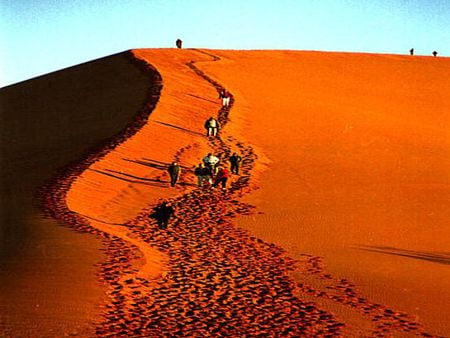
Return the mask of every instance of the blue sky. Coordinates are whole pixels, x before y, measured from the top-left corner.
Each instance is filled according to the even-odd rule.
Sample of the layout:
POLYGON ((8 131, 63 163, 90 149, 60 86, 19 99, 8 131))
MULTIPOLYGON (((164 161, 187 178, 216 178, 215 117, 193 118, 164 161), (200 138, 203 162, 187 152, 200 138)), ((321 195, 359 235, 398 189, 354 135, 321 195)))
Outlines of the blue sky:
POLYGON ((0 87, 97 58, 134 48, 150 48, 173 47, 175 38, 183 38, 185 47, 197 47, 227 49, 281 49, 392 53, 407 53, 412 46, 419 55, 430 55, 434 49, 444 56, 450 56, 450 0, 212 0, 0 0, 0 87))

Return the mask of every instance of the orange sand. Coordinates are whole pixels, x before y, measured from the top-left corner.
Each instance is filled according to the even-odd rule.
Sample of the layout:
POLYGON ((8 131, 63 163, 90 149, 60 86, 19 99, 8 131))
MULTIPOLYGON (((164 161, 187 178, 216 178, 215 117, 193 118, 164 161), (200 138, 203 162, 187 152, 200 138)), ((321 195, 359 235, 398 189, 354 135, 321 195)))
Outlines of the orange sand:
MULTIPOLYGON (((201 64, 201 68, 232 91, 236 100, 229 132, 241 134, 271 161, 259 178, 260 189, 248 198, 262 214, 241 218, 238 223, 263 239, 281 245, 296 259, 300 252, 323 256, 328 271, 337 276, 348 278, 356 283, 362 294, 373 300, 413 314, 435 334, 449 334, 448 307, 450 303, 450 274, 449 265, 450 230, 448 226, 450 213, 450 96, 450 60, 410 56, 278 51, 213 51, 223 59, 216 63, 201 64)), ((337 308, 343 318, 351 318, 352 310, 337 308)), ((325 306, 334 306, 318 298, 325 306)), ((319 285, 319 281, 309 280, 313 284, 319 285)))
MULTIPOLYGON (((178 196, 195 188, 193 175, 184 175, 177 188, 169 188, 167 175, 162 166, 177 158, 185 168, 193 167, 210 148, 204 136, 203 121, 220 108, 215 89, 184 64, 195 59, 196 65, 231 90, 236 101, 223 137, 234 136, 253 146, 259 158, 251 183, 260 188, 247 198, 262 213, 239 218, 239 225, 250 230, 255 236, 284 247, 291 257, 305 261, 304 266, 353 281, 363 297, 415 316, 433 334, 449 334, 450 326, 445 319, 446 305, 450 303, 448 261, 449 234, 448 225, 450 150, 448 126, 450 63, 448 59, 383 55, 274 51, 207 51, 221 57, 221 61, 211 62, 211 57, 194 50, 135 50, 134 54, 155 66, 162 76, 164 85, 160 100, 149 121, 139 132, 92 165, 77 178, 67 194, 67 206, 96 228, 121 238, 139 249, 144 260, 136 264, 142 277, 158 277, 165 269, 167 257, 135 236, 124 224, 134 219, 142 209, 162 198, 178 196), (301 253, 323 257, 324 268, 316 257, 307 261, 301 253)), ((347 324, 346 333, 353 335, 367 334, 371 329, 370 317, 364 317, 349 307, 304 293, 299 297, 315 301, 347 324)), ((307 283, 318 290, 325 289, 326 281, 300 269, 293 274, 299 283, 307 283)))
MULTIPOLYGON (((449 62, 445 59, 383 55, 273 51, 208 51, 221 57, 221 61, 197 63, 200 68, 231 90, 236 100, 229 124, 223 134, 244 137, 257 151, 261 162, 255 172, 260 189, 248 199, 262 214, 241 218, 238 223, 263 239, 281 245, 295 258, 301 258, 300 252, 323 256, 326 272, 352 280, 366 297, 417 317, 432 332, 442 334, 450 330, 444 318, 450 295, 447 291, 449 273, 444 263, 448 262, 448 231, 445 226, 448 213, 449 147, 446 112, 449 104, 445 97, 449 87, 449 62), (430 259, 420 259, 425 255, 435 255, 430 259)), ((137 50, 135 54, 153 64, 162 75, 164 83, 161 99, 148 124, 136 135, 86 171, 73 186, 68 196, 68 205, 72 210, 104 222, 119 224, 131 219, 146 205, 163 196, 172 196, 186 191, 185 186, 174 189, 143 185, 147 178, 168 180, 164 173, 126 160, 154 160, 169 163, 179 149, 192 146, 181 162, 190 167, 208 150, 204 138, 156 123, 158 121, 201 133, 203 120, 218 108, 215 91, 186 68, 184 63, 190 60, 209 61, 208 57, 195 51, 137 50), (130 177, 137 180, 131 183, 122 179, 130 177), (108 171, 119 178, 101 174, 108 171)), ((371 323, 350 309, 319 298, 313 299, 339 315, 355 334, 364 332, 371 323)), ((319 289, 325 286, 312 277, 296 275, 298 280, 304 280, 319 289)), ((161 257, 148 267, 147 273, 152 274, 165 257, 161 257)), ((127 240, 126 230, 115 226, 115 233, 127 240)), ((90 221, 92 225, 104 230, 104 223, 90 221)), ((156 252, 149 251, 145 255, 148 263, 156 252)))
POLYGON ((160 198, 178 195, 192 189, 196 183, 192 174, 182 175, 181 181, 183 185, 178 185, 174 188, 169 187, 169 178, 165 168, 179 156, 178 163, 185 167, 184 172, 188 173, 210 149, 207 145, 203 125, 204 121, 220 107, 216 92, 213 87, 201 79, 184 64, 192 60, 200 61, 205 60, 209 61, 210 57, 194 51, 154 50, 135 50, 134 55, 138 58, 143 59, 157 68, 163 79, 163 88, 157 107, 152 113, 147 124, 139 132, 95 163, 76 180, 67 194, 67 204, 69 209, 83 215, 93 227, 117 236, 138 247, 144 259, 144 264, 140 269, 140 274, 156 277, 165 261, 165 257, 144 243, 130 237, 126 227, 120 227, 123 223, 132 219, 146 206, 156 203, 160 198))

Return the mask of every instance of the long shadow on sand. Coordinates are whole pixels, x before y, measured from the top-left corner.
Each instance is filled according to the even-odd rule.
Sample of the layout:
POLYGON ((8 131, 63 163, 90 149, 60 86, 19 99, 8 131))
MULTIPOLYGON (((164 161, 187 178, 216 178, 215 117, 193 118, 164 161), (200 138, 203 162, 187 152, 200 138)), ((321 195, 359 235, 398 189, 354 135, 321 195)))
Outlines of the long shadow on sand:
POLYGON ((149 122, 152 122, 170 127, 190 134, 203 137, 204 135, 204 134, 194 131, 184 128, 178 126, 163 122, 154 120, 149 120, 149 122))
POLYGON ((450 265, 450 253, 437 253, 422 251, 418 251, 401 249, 390 247, 365 246, 364 246, 362 246, 357 249, 373 252, 379 253, 399 256, 429 261, 435 263, 450 265))
MULTIPOLYGON (((100 173, 104 175, 119 179, 125 181, 138 184, 155 186, 158 187, 167 188, 169 182, 158 179, 155 179, 137 176, 110 169, 106 169, 106 171, 102 171, 94 169, 88 169, 100 173), (123 176, 117 176, 117 174, 121 175, 123 176)), ((185 182, 178 182, 177 185, 182 186, 197 186, 191 183, 185 182)))
POLYGON ((190 94, 185 94, 192 97, 193 97, 209 102, 216 104, 218 103, 212 100, 207 99, 196 95, 190 94))
POLYGON ((166 171, 168 167, 168 164, 159 161, 151 160, 135 160, 123 158, 122 160, 129 162, 135 163, 152 168, 159 170, 161 170, 166 171))
POLYGON ((133 180, 125 177, 120 176, 107 172, 99 170, 89 168, 88 170, 94 171, 101 174, 114 178, 125 181, 131 183, 145 185, 160 187, 166 187, 167 184, 168 183, 157 179, 142 178, 127 174, 116 171, 110 170, 109 171, 125 176, 129 177, 134 178, 133 180))
MULTIPOLYGON (((167 163, 155 160, 145 158, 141 160, 134 160, 130 159, 122 158, 122 160, 138 164, 156 169, 160 170, 167 171, 168 168, 170 164, 171 163, 167 163)), ((180 165, 181 168, 186 169, 191 169, 190 167, 182 165, 180 165)))

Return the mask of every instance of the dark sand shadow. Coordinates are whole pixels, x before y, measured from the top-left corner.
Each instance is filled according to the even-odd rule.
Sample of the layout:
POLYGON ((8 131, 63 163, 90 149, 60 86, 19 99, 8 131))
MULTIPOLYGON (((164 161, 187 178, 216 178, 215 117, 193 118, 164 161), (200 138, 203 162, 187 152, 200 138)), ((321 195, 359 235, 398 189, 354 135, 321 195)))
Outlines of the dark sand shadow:
POLYGON ((123 158, 122 160, 129 162, 135 163, 152 168, 159 170, 163 170, 166 171, 168 167, 168 164, 159 164, 162 162, 156 161, 152 161, 148 160, 142 161, 144 160, 134 160, 123 158))
POLYGON ((390 247, 365 246, 361 246, 357 249, 373 252, 384 254, 394 255, 404 257, 429 261, 435 263, 450 265, 450 253, 437 253, 422 251, 418 251, 401 249, 390 247))
POLYGON ((119 176, 114 174, 99 170, 89 168, 88 170, 94 171, 101 174, 117 179, 131 183, 145 185, 159 187, 167 188, 167 182, 162 181, 153 179, 141 178, 115 171, 109 170, 112 172, 117 173, 121 175, 130 177, 134 178, 138 178, 133 180, 128 178, 119 176))
MULTIPOLYGON (((170 163, 167 163, 155 160, 144 158, 141 160, 134 160, 130 159, 122 158, 122 160, 139 164, 145 166, 160 170, 167 171, 168 167, 169 167, 170 163)), ((193 168, 183 165, 180 164, 180 167, 186 170, 189 170, 193 168)))
POLYGON ((170 124, 164 122, 153 120, 149 120, 149 122, 153 122, 156 123, 173 128, 177 129, 184 132, 194 135, 204 137, 205 135, 201 133, 184 128, 170 124))
POLYGON ((204 98, 196 95, 190 94, 185 94, 192 97, 193 97, 209 102, 216 104, 218 103, 218 102, 204 98))
MULTIPOLYGON (((159 187, 164 188, 168 188, 169 181, 163 181, 159 179, 155 179, 142 177, 137 176, 121 172, 115 170, 107 169, 104 171, 93 169, 87 169, 113 178, 125 181, 131 183, 159 187), (121 174, 123 176, 117 176, 121 174)), ((196 186, 195 184, 186 182, 178 182, 177 185, 182 186, 196 186)))

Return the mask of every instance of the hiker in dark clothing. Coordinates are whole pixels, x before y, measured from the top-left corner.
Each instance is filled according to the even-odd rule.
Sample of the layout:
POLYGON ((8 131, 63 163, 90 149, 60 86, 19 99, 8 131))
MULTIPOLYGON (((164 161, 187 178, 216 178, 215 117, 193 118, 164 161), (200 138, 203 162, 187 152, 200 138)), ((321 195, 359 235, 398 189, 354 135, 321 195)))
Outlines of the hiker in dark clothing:
POLYGON ((206 166, 202 163, 201 163, 195 168, 194 173, 197 177, 198 181, 198 186, 201 187, 203 186, 203 182, 206 181, 211 185, 212 183, 212 173, 210 168, 204 167, 206 166))
POLYGON ((432 53, 435 58, 438 54, 438 52, 437 51, 433 51, 432 53))
POLYGON ((175 212, 174 208, 170 202, 164 202, 154 208, 154 212, 150 215, 150 217, 155 219, 157 222, 160 229, 167 229, 169 221, 171 217, 175 212))
POLYGON ((207 131, 207 136, 217 136, 218 130, 220 129, 220 125, 219 121, 218 121, 212 117, 210 117, 207 121, 206 119, 204 126, 207 131))
POLYGON ((241 156, 236 154, 237 153, 233 153, 231 157, 229 159, 231 166, 231 168, 230 169, 233 174, 239 175, 239 169, 242 161, 242 157, 241 156))
POLYGON ((410 55, 414 55, 414 48, 411 48, 409 52, 410 52, 410 55))
POLYGON ((183 48, 182 47, 182 40, 181 39, 177 39, 176 42, 176 47, 179 49, 183 48))
POLYGON ((176 162, 172 162, 171 166, 170 164, 167 170, 170 176, 171 182, 170 180, 170 184, 173 188, 174 187, 178 180, 181 173, 181 168, 176 162))
POLYGON ((214 188, 220 184, 221 184, 223 190, 227 189, 226 188, 226 184, 230 174, 228 170, 225 168, 219 167, 218 170, 216 177, 215 182, 213 185, 214 188))

